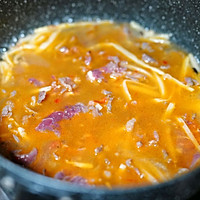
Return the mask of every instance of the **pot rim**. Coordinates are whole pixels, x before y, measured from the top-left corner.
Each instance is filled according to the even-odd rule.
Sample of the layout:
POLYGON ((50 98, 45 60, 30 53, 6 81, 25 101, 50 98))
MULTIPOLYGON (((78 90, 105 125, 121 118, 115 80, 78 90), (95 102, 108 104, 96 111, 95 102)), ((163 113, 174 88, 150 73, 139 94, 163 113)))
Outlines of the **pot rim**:
MULTIPOLYGON (((178 183, 183 182, 188 179, 192 176, 196 176, 196 174, 200 173, 200 167, 198 167, 191 171, 187 173, 173 178, 167 181, 161 183, 150 185, 145 186, 123 187, 115 187, 111 189, 104 187, 90 187, 82 186, 77 184, 59 180, 54 178, 48 177, 30 170, 19 165, 9 160, 1 155, 0 156, 0 168, 2 168, 6 171, 10 173, 11 177, 17 177, 17 179, 13 179, 17 182, 27 187, 31 190, 35 190, 41 192, 45 192, 42 190, 47 189, 49 189, 49 191, 54 190, 65 192, 69 192, 89 194, 94 194, 99 195, 103 194, 110 195, 120 195, 124 193, 142 193, 146 192, 150 190, 156 190, 171 186, 178 183)), ((6 172, 5 176, 10 176, 6 172)))

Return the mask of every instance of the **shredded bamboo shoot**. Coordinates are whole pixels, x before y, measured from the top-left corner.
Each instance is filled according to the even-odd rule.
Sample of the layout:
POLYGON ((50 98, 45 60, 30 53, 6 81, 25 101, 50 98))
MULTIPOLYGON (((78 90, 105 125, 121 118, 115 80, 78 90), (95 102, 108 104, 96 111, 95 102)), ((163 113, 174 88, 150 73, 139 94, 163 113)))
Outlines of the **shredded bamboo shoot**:
MULTIPOLYGON (((152 89, 151 89, 144 87, 139 86, 141 85, 136 85, 130 84, 129 89, 133 90, 133 91, 148 95, 150 96, 157 97, 159 96, 159 93, 152 89)), ((131 81, 130 83, 132 83, 131 81)))
POLYGON ((200 151, 200 146, 198 142, 191 131, 190 130, 186 123, 185 122, 181 117, 178 117, 177 119, 181 126, 184 130, 188 137, 197 149, 200 151))
POLYGON ((171 102, 170 101, 169 105, 168 105, 163 117, 163 120, 168 119, 174 110, 175 108, 175 104, 171 102))
POLYGON ((54 32, 54 34, 53 32, 51 36, 50 34, 50 36, 47 41, 46 41, 39 46, 40 51, 41 50, 44 50, 48 48, 55 40, 58 36, 59 32, 54 32))
POLYGON ((177 84, 181 87, 191 92, 195 91, 193 90, 195 89, 184 84, 175 78, 168 74, 165 74, 164 76, 164 80, 170 80, 177 84))
POLYGON ((141 68, 137 67, 133 65, 127 64, 129 65, 125 65, 125 67, 127 67, 129 69, 134 70, 141 73, 142 74, 143 74, 151 78, 153 78, 152 74, 141 68))
POLYGON ((172 136, 171 129, 168 123, 166 123, 165 132, 165 139, 166 149, 169 155, 172 159, 173 162, 176 166, 177 160, 177 158, 176 151, 172 136))
POLYGON ((159 74, 158 76, 155 72, 155 76, 157 80, 160 91, 162 97, 163 96, 165 95, 165 88, 164 84, 162 80, 159 76, 159 74))
POLYGON ((148 159, 142 159, 138 158, 135 160, 134 161, 135 164, 141 172, 145 175, 147 179, 153 183, 155 183, 157 179, 158 180, 163 180, 163 181, 168 179, 168 174, 163 172, 148 159))
POLYGON ((170 45, 170 41, 166 40, 165 38, 157 37, 148 37, 150 38, 145 38, 142 40, 149 42, 157 43, 161 44, 170 45))
POLYGON ((187 56, 184 60, 182 66, 182 68, 180 74, 180 78, 182 81, 185 76, 186 75, 189 63, 189 56, 187 56))
POLYGON ((192 66, 192 68, 196 69, 197 72, 200 72, 200 67, 197 61, 193 55, 193 54, 190 53, 189 55, 190 63, 192 66))
POLYGON ((12 76, 12 67, 6 62, 2 61, 1 63, 0 61, 0 73, 1 77, 0 77, 2 84, 4 84, 9 81, 12 76))
POLYGON ((65 160, 66 163, 74 166, 80 168, 89 169, 93 168, 93 165, 89 163, 78 162, 65 160))
POLYGON ((155 184, 159 182, 153 175, 144 169, 142 171, 146 179, 153 184, 155 184))
MULTIPOLYGON (((169 41, 168 41, 170 37, 170 35, 168 34, 157 34, 152 30, 146 29, 144 28, 139 24, 133 21, 132 22, 131 20, 130 25, 133 29, 139 33, 143 32, 142 33, 141 38, 148 38, 150 40, 156 38, 161 39, 162 41, 161 43, 163 43, 163 41, 165 41, 169 43, 169 41)), ((156 41, 156 43, 158 42, 159 44, 160 42, 156 41)))
POLYGON ((157 98, 152 99, 156 102, 161 103, 169 101, 167 100, 169 99, 157 98))
POLYGON ((122 84, 123 88, 126 98, 130 101, 132 100, 132 98, 129 91, 127 85, 127 81, 129 80, 124 80, 122 84))

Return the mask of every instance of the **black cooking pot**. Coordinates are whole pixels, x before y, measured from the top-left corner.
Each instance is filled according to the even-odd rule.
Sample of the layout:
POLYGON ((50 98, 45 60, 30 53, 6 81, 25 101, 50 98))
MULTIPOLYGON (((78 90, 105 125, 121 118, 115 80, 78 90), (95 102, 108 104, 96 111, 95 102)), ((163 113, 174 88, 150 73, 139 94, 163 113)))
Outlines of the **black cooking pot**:
MULTIPOLYGON (((69 22, 81 20, 113 19, 119 21, 127 21, 134 20, 145 26, 160 32, 168 33, 172 33, 172 41, 176 43, 184 49, 193 53, 197 58, 200 57, 200 0, 112 0, 108 1, 104 0, 48 0, 26 0, 20 1, 4 0, 0 0, 0 50, 1 54, 7 49, 9 45, 14 45, 19 37, 23 37, 37 27, 49 24, 53 24, 63 22, 69 22)), ((107 200, 132 199, 136 200, 149 199, 158 200, 160 199, 173 200, 187 199, 196 193, 200 186, 200 168, 182 176, 161 184, 146 187, 128 188, 118 188, 111 190, 103 188, 86 188, 57 180, 37 174, 11 162, 2 156, 0 156, 0 184, 4 191, 13 199, 19 200, 44 199, 74 200, 75 199, 88 200, 92 199, 97 200, 103 199, 107 200)), ((0 194, 2 193, 0 188, 0 194)))

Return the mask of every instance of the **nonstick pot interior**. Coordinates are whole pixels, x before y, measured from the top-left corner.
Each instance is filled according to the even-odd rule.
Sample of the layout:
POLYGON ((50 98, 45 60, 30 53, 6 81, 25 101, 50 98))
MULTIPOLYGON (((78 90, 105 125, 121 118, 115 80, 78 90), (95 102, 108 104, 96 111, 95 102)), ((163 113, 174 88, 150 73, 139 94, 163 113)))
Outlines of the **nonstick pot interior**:
MULTIPOLYGON (((172 41, 176 43, 184 49, 193 53, 198 59, 200 56, 200 1, 196 0, 117 0, 79 0, 37 0, 26 0, 12 1, 0 0, 0 51, 1 55, 7 49, 9 45, 14 45, 19 37, 23 37, 29 33, 35 28, 45 25, 52 24, 56 24, 62 22, 69 22, 85 20, 112 19, 118 21, 128 21, 135 20, 144 26, 155 30, 159 32, 172 33, 172 41)), ((76 199, 144 199, 166 199, 170 200, 175 199, 186 199, 195 193, 200 187, 200 168, 194 171, 181 177, 165 183, 148 187, 127 189, 125 188, 110 190, 99 188, 99 189, 76 186, 36 174, 15 164, 0 156, 0 185, 12 196, 11 198, 20 200, 27 199, 59 199, 66 196, 65 200, 76 199), (6 178, 13 183, 9 185, 5 185, 6 178)))
POLYGON ((199 40, 200 36, 200 0, 121 0, 74 0, 12 0, 0 0, 0 48, 6 47, 11 41, 15 42, 18 36, 26 34, 35 28, 38 27, 49 24, 53 24, 63 22, 71 22, 79 20, 111 19, 119 21, 127 21, 134 20, 149 28, 153 29, 160 32, 173 33, 172 40, 187 50, 194 53, 198 58, 200 54, 199 48, 200 44, 199 40))

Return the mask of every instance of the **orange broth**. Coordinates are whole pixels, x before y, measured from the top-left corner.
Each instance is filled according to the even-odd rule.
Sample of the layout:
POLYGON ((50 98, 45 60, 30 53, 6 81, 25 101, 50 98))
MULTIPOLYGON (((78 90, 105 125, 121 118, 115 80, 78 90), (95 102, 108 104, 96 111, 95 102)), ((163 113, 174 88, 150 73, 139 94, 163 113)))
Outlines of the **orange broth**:
POLYGON ((147 36, 142 31, 136 29, 127 23, 120 24, 112 22, 81 23, 65 24, 37 29, 33 35, 22 39, 4 55, 1 63, 0 108, 2 112, 0 127, 0 142, 4 154, 14 161, 36 172, 63 180, 85 185, 106 186, 110 188, 117 186, 130 186, 147 185, 162 182, 184 173, 196 167, 199 163, 200 121, 198 110, 200 109, 199 96, 199 75, 192 69, 194 62, 194 57, 178 48, 161 35, 155 34, 147 36))

